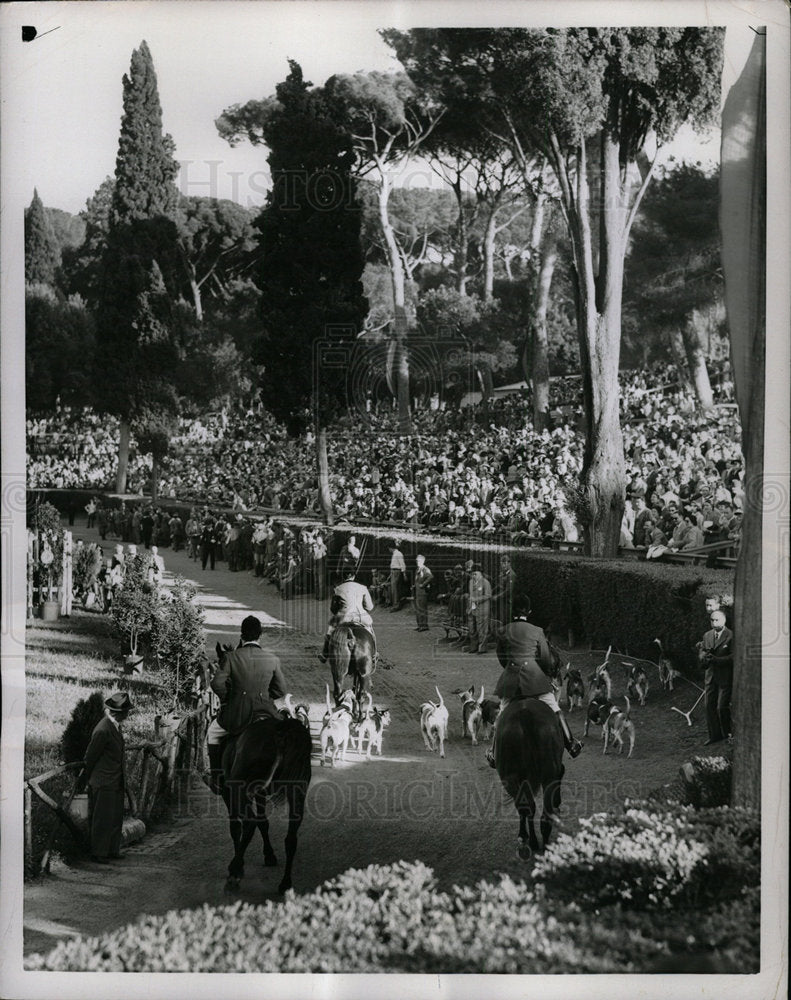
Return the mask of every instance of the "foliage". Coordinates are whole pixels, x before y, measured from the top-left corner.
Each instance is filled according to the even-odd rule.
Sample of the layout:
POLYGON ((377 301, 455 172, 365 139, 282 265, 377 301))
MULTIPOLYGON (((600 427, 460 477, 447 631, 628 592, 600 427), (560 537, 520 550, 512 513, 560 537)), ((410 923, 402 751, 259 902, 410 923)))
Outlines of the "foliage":
POLYGON ((91 403, 93 396, 93 380, 91 367, 96 348, 94 319, 82 301, 76 296, 66 300, 58 296, 48 285, 27 285, 25 292, 25 382, 27 411, 31 414, 52 412, 58 399, 65 405, 81 406, 91 403))
POLYGON ((33 568, 38 572, 40 579, 47 579, 50 600, 52 597, 52 588, 59 586, 63 573, 63 530, 61 526, 59 511, 49 502, 37 503, 27 510, 27 523, 29 528, 38 535, 39 543, 37 565, 33 568), (49 561, 44 561, 43 557, 46 553, 52 557, 49 561))
POLYGON ((133 651, 137 650, 139 642, 143 641, 149 658, 153 655, 150 646, 150 639, 156 622, 159 599, 155 591, 148 583, 148 570, 151 563, 151 556, 139 553, 125 568, 124 580, 112 603, 111 617, 122 648, 127 647, 133 651))
POLYGON ((602 814, 585 823, 576 837, 563 837, 536 864, 531 887, 505 876, 440 893, 432 871, 420 862, 400 862, 348 871, 302 896, 289 892, 283 903, 202 908, 149 917, 102 937, 61 942, 49 955, 32 956, 27 967, 36 970, 275 972, 543 973, 648 971, 678 964, 678 971, 716 971, 722 964, 741 972, 757 967, 760 902, 754 886, 759 874, 760 825, 756 814, 738 810, 649 812, 638 803, 621 813, 602 814), (607 906, 604 901, 615 896, 620 902, 607 906))
POLYGON ((171 589, 161 594, 153 619, 150 642, 153 655, 160 667, 166 671, 169 681, 169 688, 177 699, 186 690, 198 669, 205 652, 205 638, 203 628, 203 611, 194 601, 196 590, 178 576, 171 589))
POLYGON ((731 805, 732 763, 728 758, 720 756, 701 757, 697 756, 691 759, 691 781, 685 784, 685 792, 690 804, 696 807, 718 807, 731 805))
POLYGON ((97 543, 73 547, 73 563, 72 568, 73 590, 77 592, 84 592, 95 579, 102 566, 102 549, 97 543))
POLYGON ((73 709, 68 723, 64 730, 61 740, 62 753, 64 762, 68 763, 84 759, 93 729, 104 716, 104 695, 102 691, 94 691, 88 698, 79 700, 73 709))
POLYGON ((260 134, 268 147, 273 186, 260 221, 262 255, 259 269, 264 332, 252 359, 263 366, 262 390, 267 407, 294 430, 303 424, 312 402, 325 420, 335 407, 346 402, 344 372, 326 367, 315 353, 318 343, 329 336, 352 342, 362 327, 366 308, 360 280, 363 264, 359 240, 360 220, 350 170, 354 157, 349 136, 329 116, 323 95, 304 80, 299 66, 292 61, 287 79, 276 86, 276 99, 260 103, 260 134))
POLYGON ((25 282, 54 285, 56 271, 60 261, 60 250, 51 223, 36 189, 34 189, 33 199, 25 214, 25 282))

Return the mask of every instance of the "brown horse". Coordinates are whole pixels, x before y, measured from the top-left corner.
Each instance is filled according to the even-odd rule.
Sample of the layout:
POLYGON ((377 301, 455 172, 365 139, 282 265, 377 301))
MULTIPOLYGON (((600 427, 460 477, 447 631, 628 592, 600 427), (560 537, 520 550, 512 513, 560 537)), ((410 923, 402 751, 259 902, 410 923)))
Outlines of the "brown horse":
POLYGON ((343 692, 343 683, 347 675, 351 675, 353 692, 359 704, 362 700, 363 695, 371 689, 371 680, 375 667, 375 641, 370 631, 361 624, 349 622, 337 625, 330 638, 328 658, 331 666, 335 700, 338 704, 343 692))
POLYGON ((238 737, 227 742, 223 755, 224 786, 223 795, 229 814, 231 836, 234 844, 234 855, 229 865, 225 887, 226 893, 236 891, 244 871, 244 854, 256 830, 260 831, 264 844, 264 865, 272 868, 278 864, 269 836, 266 809, 266 796, 284 793, 288 804, 288 828, 285 840, 286 856, 285 871, 278 888, 280 894, 292 887, 292 869, 297 843, 297 832, 302 821, 306 796, 311 777, 311 735, 297 719, 262 717, 254 720, 238 737))

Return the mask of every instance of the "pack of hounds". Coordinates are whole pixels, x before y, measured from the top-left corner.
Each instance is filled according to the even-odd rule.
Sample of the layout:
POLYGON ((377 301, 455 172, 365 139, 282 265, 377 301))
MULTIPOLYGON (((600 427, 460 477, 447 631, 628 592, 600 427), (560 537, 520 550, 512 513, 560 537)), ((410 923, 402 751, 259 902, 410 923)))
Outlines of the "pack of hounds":
MULTIPOLYGON (((591 726, 600 726, 604 755, 611 748, 622 754, 628 742, 628 758, 634 753, 636 731, 631 716, 632 702, 645 706, 649 691, 649 681, 644 662, 634 662, 621 657, 621 666, 629 670, 622 705, 612 695, 611 646, 604 659, 589 676, 587 690, 581 672, 567 663, 564 678, 567 704, 570 711, 586 707, 584 734, 588 737, 591 726)), ((370 691, 359 702, 352 690, 346 690, 333 705, 328 684, 326 690, 326 706, 318 736, 321 766, 328 760, 333 767, 338 760, 346 761, 349 746, 370 761, 374 750, 381 758, 384 732, 391 724, 391 710, 374 706, 370 691)), ((461 707, 461 737, 477 747, 479 740, 490 741, 501 707, 497 698, 486 698, 483 685, 476 696, 475 684, 468 688, 454 690, 461 707)), ((438 701, 427 700, 420 707, 420 730, 426 749, 445 758, 445 744, 448 740, 449 712, 439 688, 435 686, 438 701)), ((679 674, 663 651, 661 642, 657 639, 659 654, 657 664, 660 686, 664 691, 672 691, 679 674)), ((284 697, 284 712, 310 729, 309 707, 303 703, 294 704, 292 694, 284 697)))

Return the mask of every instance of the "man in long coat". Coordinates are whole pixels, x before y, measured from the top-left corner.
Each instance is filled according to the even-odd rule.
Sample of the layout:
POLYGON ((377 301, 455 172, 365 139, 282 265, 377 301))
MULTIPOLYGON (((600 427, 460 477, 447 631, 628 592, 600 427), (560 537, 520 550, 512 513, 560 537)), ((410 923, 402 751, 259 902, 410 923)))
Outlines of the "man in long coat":
POLYGON ((265 715, 278 720, 282 717, 273 700, 284 697, 287 690, 279 659, 271 651, 263 649, 258 642, 262 629, 261 622, 254 616, 247 616, 241 624, 241 641, 239 647, 223 655, 211 681, 211 687, 221 700, 221 708, 217 717, 210 725, 207 732, 210 773, 208 784, 219 795, 222 789, 222 758, 227 736, 237 736, 255 718, 265 715))
POLYGON ((120 858, 125 789, 124 754, 124 741, 120 726, 133 706, 127 692, 117 692, 105 700, 106 714, 94 728, 85 756, 84 768, 77 781, 77 792, 82 791, 87 786, 89 790, 90 808, 90 841, 93 860, 107 864, 111 858, 120 858))
POLYGON ((578 757, 583 745, 574 738, 558 704, 549 674, 554 666, 552 653, 545 635, 541 628, 529 622, 530 600, 523 596, 514 599, 514 619, 499 632, 497 642, 497 656, 504 670, 496 685, 494 693, 501 699, 501 710, 511 701, 532 696, 544 702, 555 712, 563 734, 564 744, 571 758, 578 757))
POLYGON ((704 682, 708 738, 704 745, 710 745, 721 741, 731 735, 731 713, 730 709, 733 683, 733 633, 726 625, 726 616, 722 610, 716 610, 711 613, 710 619, 711 629, 705 633, 702 641, 698 644, 699 658, 705 669, 704 682))

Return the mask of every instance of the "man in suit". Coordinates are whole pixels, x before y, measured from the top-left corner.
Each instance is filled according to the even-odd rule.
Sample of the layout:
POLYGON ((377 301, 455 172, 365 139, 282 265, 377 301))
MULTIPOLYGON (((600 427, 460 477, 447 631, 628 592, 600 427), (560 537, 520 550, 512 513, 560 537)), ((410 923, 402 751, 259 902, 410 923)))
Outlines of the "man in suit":
POLYGON ((425 564, 425 556, 419 553, 416 557, 416 570, 414 582, 414 593, 415 609, 417 624, 416 631, 428 631, 428 588, 433 579, 433 575, 425 564))
POLYGON ((402 602, 400 594, 400 587, 402 578, 406 576, 406 567, 403 555, 400 550, 399 544, 399 540, 393 540, 389 545, 391 557, 390 566, 390 579, 391 601, 390 613, 393 613, 399 610, 402 602))
POLYGON ((490 613, 492 592, 491 584, 483 574, 480 565, 475 564, 471 572, 468 591, 470 615, 469 646, 462 648, 471 653, 484 653, 489 632, 490 613))
POLYGON ((266 716, 279 720, 281 716, 273 700, 283 697, 287 690, 279 659, 271 651, 262 649, 259 642, 262 628, 261 623, 255 616, 248 616, 242 621, 240 645, 234 650, 226 652, 222 657, 211 681, 211 687, 221 700, 220 712, 208 728, 207 735, 210 770, 209 787, 219 795, 222 790, 222 758, 227 737, 236 737, 255 717, 266 716))
POLYGON ((89 792, 91 821, 90 826, 90 840, 92 859, 100 863, 109 863, 109 859, 122 857, 120 852, 123 818, 125 786, 124 761, 124 741, 120 726, 133 706, 127 692, 117 692, 105 700, 106 713, 93 730, 85 757, 84 767, 77 781, 77 791, 81 793, 87 785, 89 792))
POLYGON ((705 633, 702 641, 697 644, 700 661, 705 669, 704 683, 708 738, 704 745, 708 746, 720 742, 731 735, 731 714, 730 710, 733 680, 733 653, 732 648, 733 632, 726 627, 726 616, 722 610, 714 610, 710 617, 711 629, 705 633))

